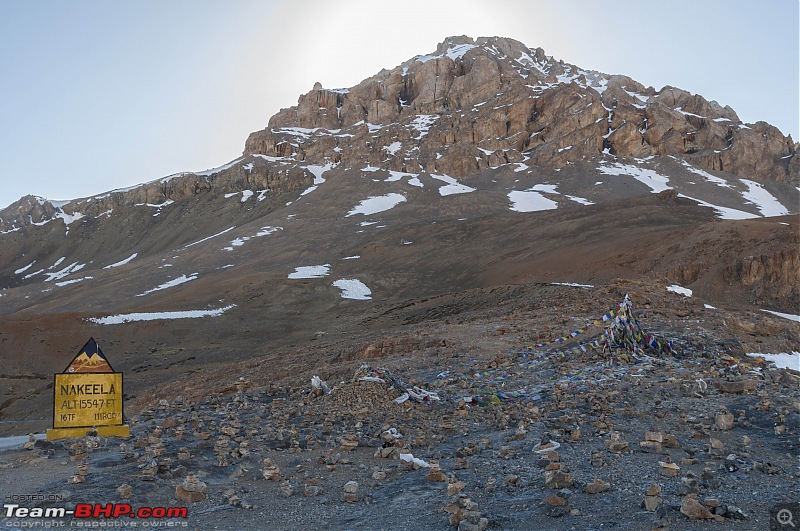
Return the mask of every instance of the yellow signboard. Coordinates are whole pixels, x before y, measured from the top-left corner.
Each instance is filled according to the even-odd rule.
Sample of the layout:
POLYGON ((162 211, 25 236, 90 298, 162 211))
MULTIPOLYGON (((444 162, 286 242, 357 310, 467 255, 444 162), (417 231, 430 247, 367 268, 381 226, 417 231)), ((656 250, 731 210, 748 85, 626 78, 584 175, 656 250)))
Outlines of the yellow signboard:
POLYGON ((116 373, 93 338, 90 338, 62 374, 55 374, 53 428, 47 430, 47 439, 52 440, 57 439, 82 437, 88 435, 109 436, 126 438, 130 436, 130 427, 123 423, 123 406, 122 373, 116 373))
POLYGON ((55 375, 54 428, 62 428, 108 426, 118 426, 123 424, 122 379, 122 373, 66 373, 55 375))

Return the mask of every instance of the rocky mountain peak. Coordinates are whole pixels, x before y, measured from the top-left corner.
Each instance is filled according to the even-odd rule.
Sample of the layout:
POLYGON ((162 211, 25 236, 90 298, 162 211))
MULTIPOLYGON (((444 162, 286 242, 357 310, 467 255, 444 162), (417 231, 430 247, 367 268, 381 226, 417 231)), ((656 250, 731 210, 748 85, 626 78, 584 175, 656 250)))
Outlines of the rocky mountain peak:
POLYGON ((792 139, 766 123, 743 124, 733 109, 675 87, 649 88, 628 77, 587 70, 546 55, 541 48, 532 49, 517 41, 508 38, 459 36, 446 38, 431 54, 415 56, 391 70, 385 70, 348 89, 328 89, 318 86, 299 98, 297 106, 282 110, 271 118, 266 129, 250 134, 243 153, 285 157, 317 163, 332 161, 355 166, 367 164, 390 170, 413 171, 442 171, 462 178, 497 165, 524 160, 546 167, 561 167, 571 162, 608 156, 621 157, 675 156, 699 167, 759 180, 798 181, 798 150, 792 139))
POLYGON ((670 85, 657 90, 624 75, 611 75, 582 68, 547 55, 545 51, 508 38, 452 36, 440 43, 432 53, 416 56, 389 70, 384 70, 350 88, 330 89, 318 82, 292 106, 272 116, 266 129, 252 133, 245 142, 244 157, 212 170, 176 174, 122 190, 55 205, 30 195, 0 212, 0 232, 7 232, 61 217, 66 224, 83 216, 97 218, 120 207, 155 206, 207 193, 224 194, 245 190, 286 192, 307 188, 314 177, 296 164, 315 165, 338 164, 345 168, 373 167, 392 171, 442 173, 458 178, 469 178, 487 169, 515 162, 554 170, 575 162, 610 161, 666 155, 682 159, 693 166, 755 180, 800 182, 800 156, 793 140, 765 122, 744 124, 732 108, 670 85))
POLYGON ((44 220, 52 219, 57 214, 57 209, 52 203, 41 197, 30 195, 26 195, 0 212, 0 226, 7 230, 16 230, 22 227, 33 224, 40 223, 44 220))

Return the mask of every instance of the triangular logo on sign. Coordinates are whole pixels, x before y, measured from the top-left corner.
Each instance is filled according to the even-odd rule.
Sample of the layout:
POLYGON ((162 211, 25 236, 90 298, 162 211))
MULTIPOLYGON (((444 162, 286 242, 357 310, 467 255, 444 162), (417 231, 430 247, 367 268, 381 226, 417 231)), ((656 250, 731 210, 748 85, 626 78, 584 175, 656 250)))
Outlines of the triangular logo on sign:
POLYGON ((63 373, 113 373, 113 369, 94 339, 90 338, 71 362, 63 373))

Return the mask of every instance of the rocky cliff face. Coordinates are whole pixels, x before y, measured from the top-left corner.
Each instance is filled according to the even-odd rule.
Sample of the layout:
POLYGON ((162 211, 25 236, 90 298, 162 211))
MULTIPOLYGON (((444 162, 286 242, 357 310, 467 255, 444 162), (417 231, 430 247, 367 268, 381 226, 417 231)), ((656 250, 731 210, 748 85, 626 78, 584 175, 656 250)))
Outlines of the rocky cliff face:
POLYGON ((677 156, 701 168, 728 172, 743 178, 797 182, 800 178, 797 144, 767 123, 743 124, 732 109, 669 85, 657 91, 626 77, 585 70, 546 55, 541 48, 531 49, 512 39, 453 37, 440 44, 434 54, 418 56, 389 71, 385 70, 349 89, 325 90, 319 84, 299 98, 298 105, 273 115, 267 128, 249 135, 244 154, 261 154, 318 162, 328 159, 352 166, 367 164, 391 170, 442 172, 461 177, 508 162, 527 161, 532 164, 554 167, 608 153, 620 157, 677 156))
POLYGON ((31 195, 26 195, 0 212, 0 231, 10 231, 47 220, 53 219, 58 211, 56 207, 51 203, 42 198, 31 195))
POLYGON ((800 253, 797 249, 797 241, 794 241, 794 247, 773 253, 747 257, 739 259, 733 264, 725 269, 723 279, 730 281, 740 283, 749 288, 754 296, 759 299, 769 298, 782 299, 797 301, 800 297, 800 253))
POLYGON ((14 231, 32 225, 43 224, 61 217, 68 224, 74 219, 79 219, 83 216, 97 218, 118 208, 128 206, 157 206, 172 201, 177 201, 200 194, 222 194, 239 192, 245 189, 278 193, 307 188, 314 178, 306 170, 272 158, 257 155, 238 159, 221 167, 203 172, 178 174, 146 183, 129 189, 112 191, 95 197, 54 204, 42 197, 26 196, 0 212, 0 233, 14 231))

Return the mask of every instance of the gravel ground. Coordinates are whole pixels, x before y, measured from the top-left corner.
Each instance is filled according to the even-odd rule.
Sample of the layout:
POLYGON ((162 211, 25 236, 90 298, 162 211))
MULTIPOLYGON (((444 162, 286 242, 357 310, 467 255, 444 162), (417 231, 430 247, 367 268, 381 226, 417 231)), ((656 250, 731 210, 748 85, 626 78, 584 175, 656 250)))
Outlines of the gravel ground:
MULTIPOLYGON (((291 377, 273 379, 276 368, 259 359, 157 390, 131 420, 132 438, 126 442, 96 437, 56 442, 38 441, 0 454, 3 494, 38 494, 46 500, 25 502, 22 507, 73 507, 79 503, 128 503, 134 506, 188 507, 188 517, 167 522, 196 529, 638 529, 768 529, 770 506, 800 499, 798 464, 798 373, 742 356, 740 342, 725 324, 725 314, 701 319, 676 295, 661 291, 650 293, 638 286, 638 299, 648 301, 636 313, 645 328, 676 340, 676 353, 642 357, 634 363, 598 351, 569 351, 584 338, 536 349, 532 344, 578 327, 599 310, 591 301, 614 293, 577 294, 549 316, 518 298, 449 316, 441 309, 412 308, 404 317, 415 324, 405 337, 373 337, 373 350, 325 346, 328 362, 316 364, 287 356, 281 374, 291 367, 291 377), (433 394, 424 402, 394 402, 415 385, 433 394), (329 383, 330 393, 314 389, 309 381, 316 373, 329 383), (203 380, 214 382, 212 393, 198 391, 203 380), (524 396, 505 394, 522 389, 524 396)), ((149 520, 126 519, 96 522, 140 527, 149 520)), ((581 336, 598 338, 603 326, 594 325, 581 336)), ((2 526, 17 527, 21 519, 5 515, 2 526)))

